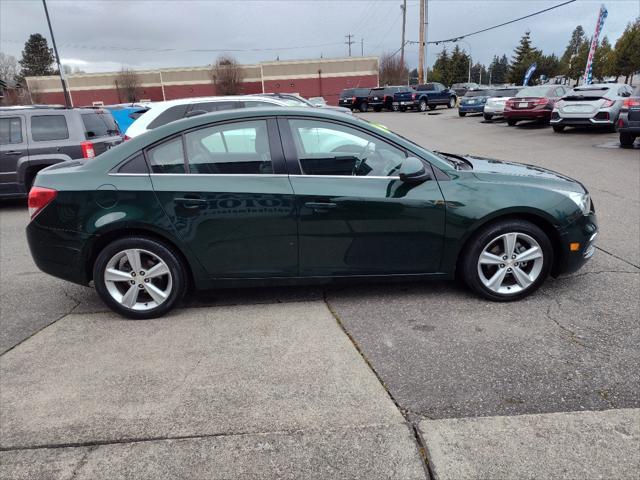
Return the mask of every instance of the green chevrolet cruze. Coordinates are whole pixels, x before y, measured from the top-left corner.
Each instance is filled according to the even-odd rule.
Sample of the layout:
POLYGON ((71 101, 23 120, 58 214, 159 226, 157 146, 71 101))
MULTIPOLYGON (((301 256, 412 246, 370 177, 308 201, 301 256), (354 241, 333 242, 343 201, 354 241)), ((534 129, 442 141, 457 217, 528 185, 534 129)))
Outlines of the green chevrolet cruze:
POLYGON ((593 255, 597 226, 593 205, 585 188, 575 180, 539 167, 426 150, 381 126, 342 114, 310 109, 273 108, 219 112, 173 122, 116 147, 91 160, 65 162, 40 171, 29 196, 31 221, 26 231, 34 261, 44 272, 84 285, 93 281, 102 300, 115 311, 130 318, 154 318, 172 309, 190 287, 204 289, 252 285, 318 283, 344 279, 435 278, 461 278, 476 292, 489 300, 504 301, 520 299, 538 288, 547 276, 575 271, 593 255))

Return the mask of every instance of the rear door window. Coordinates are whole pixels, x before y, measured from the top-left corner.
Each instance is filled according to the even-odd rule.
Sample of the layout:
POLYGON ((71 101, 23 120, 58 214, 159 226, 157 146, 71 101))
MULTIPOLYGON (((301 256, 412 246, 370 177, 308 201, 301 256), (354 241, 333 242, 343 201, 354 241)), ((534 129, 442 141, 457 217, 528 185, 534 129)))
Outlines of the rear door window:
POLYGON ((85 135, 87 139, 116 135, 119 133, 113 117, 110 113, 102 112, 91 112, 87 113, 81 114, 82 119, 85 129, 85 135))
POLYGON ((165 174, 185 174, 184 154, 183 150, 182 137, 177 137, 153 148, 148 151, 147 156, 151 167, 152 173, 165 174))
POLYGON ((163 112, 154 120, 148 125, 148 129, 153 129, 177 120, 183 118, 189 106, 187 103, 182 105, 176 105, 167 109, 163 112))
POLYGON ((23 142, 22 129, 22 123, 20 117, 8 117, 6 118, 0 118, 0 145, 15 144, 19 144, 23 142))
POLYGON ((69 135, 66 119, 64 115, 43 115, 39 116, 31 116, 31 134, 34 141, 48 141, 68 139, 69 135))

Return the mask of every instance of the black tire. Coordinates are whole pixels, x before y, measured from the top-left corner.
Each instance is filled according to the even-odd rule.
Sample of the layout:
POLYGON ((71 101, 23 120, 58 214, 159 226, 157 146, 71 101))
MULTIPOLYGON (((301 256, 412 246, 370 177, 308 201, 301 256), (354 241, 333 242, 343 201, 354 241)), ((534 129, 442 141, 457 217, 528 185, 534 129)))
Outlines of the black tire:
POLYGON ((636 137, 632 134, 627 132, 620 132, 619 135, 620 145, 624 148, 631 148, 633 145, 636 137))
POLYGON ((529 295, 539 288, 549 274, 554 260, 554 251, 551 241, 545 232, 534 224, 527 221, 514 219, 506 219, 491 224, 484 227, 473 236, 466 244, 461 263, 462 280, 477 294, 492 301, 505 302, 519 300, 529 295), (493 291, 484 285, 478 272, 478 259, 483 250, 493 239, 510 232, 521 233, 529 236, 538 242, 543 253, 543 264, 539 274, 535 281, 525 289, 513 294, 504 294, 493 291))
POLYGON ((463 112, 459 111, 458 113, 460 117, 464 117, 466 116, 466 112, 463 112))
POLYGON ((429 110, 434 110, 436 109, 436 105, 428 105, 429 110))
POLYGON ((517 120, 512 119, 508 119, 507 122, 508 125, 511 126, 515 126, 517 124, 517 120))
POLYGON ((185 266, 179 256, 170 248, 164 244, 154 239, 136 236, 131 236, 116 240, 106 246, 98 255, 93 267, 93 278, 96 290, 100 297, 107 306, 117 313, 125 317, 133 319, 149 319, 159 317, 172 310, 183 297, 187 289, 188 284, 185 266), (167 299, 154 308, 147 310, 135 310, 122 305, 111 296, 104 280, 104 273, 110 260, 121 251, 129 249, 139 249, 148 251, 163 261, 168 267, 171 277, 172 287, 167 299))
POLYGON ((561 133, 565 130, 565 126, 563 125, 553 125, 553 131, 557 133, 561 133))
POLYGON ((407 107, 401 107, 400 106, 399 111, 404 112, 405 112, 407 111, 407 107))
POLYGON ((450 109, 455 107, 457 103, 457 99, 455 96, 451 96, 447 105, 447 109, 448 107, 450 109))
POLYGON ((368 111, 368 103, 365 101, 360 104, 359 110, 364 113, 368 111))
POLYGON ((420 112, 426 112, 428 107, 428 104, 426 100, 425 99, 421 99, 419 102, 418 109, 420 112))
POLYGON ((373 109, 376 112, 380 112, 382 109, 382 107, 378 106, 374 106, 373 109))
POLYGON ((491 120, 492 122, 493 115, 489 114, 485 114, 487 113, 483 114, 483 116, 485 120, 490 122, 491 120))

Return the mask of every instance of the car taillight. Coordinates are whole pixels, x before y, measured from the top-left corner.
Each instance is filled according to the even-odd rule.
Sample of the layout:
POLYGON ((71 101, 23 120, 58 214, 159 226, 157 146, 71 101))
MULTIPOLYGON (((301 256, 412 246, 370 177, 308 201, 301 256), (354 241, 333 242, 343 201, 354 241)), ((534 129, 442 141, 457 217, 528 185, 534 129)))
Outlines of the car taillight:
POLYGON ((28 208, 31 220, 45 207, 57 197, 57 191, 53 189, 43 187, 33 186, 28 195, 28 208))
POLYGON ((549 99, 545 98, 538 98, 536 102, 535 103, 539 105, 547 105, 549 103, 549 99))
POLYGON ((356 96, 352 97, 352 102, 355 103, 356 101, 356 97, 354 97, 356 96))
POLYGON ((123 141, 126 141, 131 139, 131 137, 129 137, 129 136, 125 134, 123 138, 123 141))
POLYGON ((624 102, 623 106, 628 108, 629 107, 639 107, 640 105, 640 98, 627 98, 624 102))
POLYGON ((95 152, 93 143, 89 141, 84 141, 80 143, 82 150, 83 158, 87 158, 87 159, 96 157, 95 156, 95 152))
POLYGON ((607 108, 612 107, 615 103, 615 101, 609 99, 605 99, 603 104, 601 108, 607 108))
POLYGON ((413 101, 414 100, 415 100, 417 96, 417 95, 416 93, 412 93, 411 97, 413 101))

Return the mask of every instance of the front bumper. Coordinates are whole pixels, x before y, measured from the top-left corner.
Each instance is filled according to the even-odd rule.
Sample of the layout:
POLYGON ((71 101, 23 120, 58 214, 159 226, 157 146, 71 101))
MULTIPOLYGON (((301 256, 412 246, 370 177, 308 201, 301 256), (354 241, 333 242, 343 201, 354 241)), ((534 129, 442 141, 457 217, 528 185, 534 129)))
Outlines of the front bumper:
POLYGON ((86 266, 86 258, 87 246, 94 236, 79 232, 47 228, 40 225, 35 221, 30 222, 26 230, 27 240, 33 260, 42 271, 56 277, 87 286, 89 278, 86 266))
POLYGON ((560 255, 555 274, 567 274, 572 273, 580 269, 595 253, 595 244, 599 232, 595 212, 593 211, 588 215, 582 216, 571 224, 560 231, 560 236, 561 248, 560 255), (577 243, 579 248, 572 249, 572 244, 574 248, 577 243))

